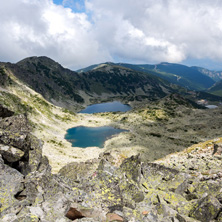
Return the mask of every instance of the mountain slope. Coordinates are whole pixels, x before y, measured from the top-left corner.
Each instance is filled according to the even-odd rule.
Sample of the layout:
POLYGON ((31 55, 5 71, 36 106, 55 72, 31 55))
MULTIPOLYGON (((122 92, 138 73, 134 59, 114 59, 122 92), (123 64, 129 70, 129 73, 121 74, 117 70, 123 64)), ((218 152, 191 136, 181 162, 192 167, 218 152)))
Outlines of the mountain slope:
MULTIPOLYGON (((129 68, 135 69, 139 69, 144 72, 148 72, 152 71, 152 75, 153 74, 160 77, 165 79, 173 83, 187 88, 193 90, 202 90, 206 89, 210 87, 214 84, 214 81, 209 77, 205 75, 198 71, 186 66, 178 64, 166 63, 159 63, 161 64, 153 65, 134 65, 129 68)), ((122 64, 120 65, 124 66, 128 65, 122 64)))
MULTIPOLYGON (((66 109, 55 106, 44 99, 41 95, 30 88, 13 75, 13 73, 4 64, 0 64, 0 79, 5 81, 0 81, 0 111, 1 115, 8 116, 9 112, 5 112, 5 110, 9 109, 16 115, 25 114, 31 124, 33 131, 32 133, 39 138, 44 141, 43 150, 43 154, 48 157, 53 172, 58 172, 59 169, 68 163, 76 160, 81 161, 93 158, 97 158, 102 150, 99 148, 89 152, 89 150, 79 148, 79 149, 71 147, 71 143, 64 139, 64 135, 66 134, 66 130, 75 126, 89 123, 92 127, 92 121, 89 116, 84 116, 84 118, 79 117, 74 113, 66 109)), ((93 121, 94 126, 99 124, 98 118, 93 118, 94 122, 93 121)))
MULTIPOLYGON (((124 64, 130 67, 128 68, 118 64, 108 63, 92 66, 92 70, 78 73, 65 68, 51 59, 46 57, 29 57, 15 64, 7 63, 0 63, 5 67, 19 79, 41 95, 47 100, 55 105, 61 106, 71 110, 76 111, 89 104, 102 102, 105 101, 118 100, 126 102, 139 100, 140 101, 145 99, 150 101, 157 100, 172 93, 182 93, 185 97, 187 94, 187 90, 179 86, 174 85, 155 75, 163 76, 163 72, 149 71, 150 65, 144 65, 144 70, 146 67, 147 73, 136 71, 143 68, 138 65, 124 64), (138 70, 132 70, 133 67, 138 70)), ((184 78, 173 74, 165 73, 165 79, 171 78, 171 81, 176 78, 175 82, 184 78)), ((3 76, 0 69, 0 77, 3 82, 8 82, 7 77, 3 76)), ((197 98, 193 97, 194 92, 190 92, 192 97, 191 99, 195 101, 197 98)), ((188 69, 184 75, 189 76, 188 69)), ((178 65, 169 64, 170 67, 178 65)), ((168 65, 163 65, 161 67, 169 66, 168 65)), ((154 69, 156 69, 161 66, 160 65, 154 69)), ((203 77, 209 78, 201 74, 203 77)))
POLYGON ((190 67, 192 68, 199 71, 200 72, 205 75, 208 76, 213 79, 213 80, 217 82, 218 81, 222 80, 222 71, 216 71, 210 70, 200 67, 192 66, 194 67, 190 67))
MULTIPOLYGON (((166 80, 174 84, 181 85, 179 86, 185 87, 190 90, 204 90, 212 86, 215 82, 214 80, 202 73, 200 71, 193 68, 178 64, 165 63, 161 63, 156 65, 142 64, 139 65, 123 63, 117 63, 116 65, 132 69, 133 70, 151 74, 166 80)), ((94 66, 90 66, 85 68, 85 69, 78 70, 78 72, 82 72, 94 69, 96 68, 95 64, 94 66)), ((102 65, 101 64, 96 66, 98 67, 102 65)))
POLYGON ((41 94, 45 98, 49 101, 57 105, 63 106, 69 108, 76 105, 76 103, 83 103, 84 99, 79 95, 78 90, 78 82, 80 78, 78 74, 68 69, 63 68, 62 66, 49 58, 45 57, 32 57, 24 59, 16 64, 10 65, 10 68, 17 77, 28 85, 37 92, 41 94))
POLYGON ((218 96, 222 96, 222 80, 218 82, 213 85, 208 91, 208 92, 218 96))
POLYGON ((88 90, 89 92, 93 92, 99 95, 103 93, 110 93, 114 95, 131 96, 135 96, 142 95, 149 98, 151 100, 161 98, 166 95, 174 91, 174 90, 169 83, 152 75, 149 75, 139 72, 113 64, 106 64, 99 66, 90 71, 83 73, 79 74, 86 79, 91 83, 88 90))
POLYGON ((15 76, 28 85, 37 92, 41 94, 46 99, 56 105, 62 106, 72 110, 76 110, 82 104, 86 105, 95 102, 99 102, 105 100, 109 100, 116 99, 128 101, 137 99, 146 98, 150 100, 153 100, 161 98, 168 94, 175 92, 174 86, 167 82, 151 74, 147 74, 112 64, 111 63, 99 66, 87 72, 78 73, 62 67, 62 66, 51 59, 46 57, 29 57, 15 64, 6 63, 4 64, 15 76))
MULTIPOLYGON (((39 94, 35 92, 17 79, 7 67, 1 66, 0 71, 0 100, 0 109, 3 108, 3 116, 0 110, 0 180, 0 220, 7 222, 16 221, 69 221, 73 220, 84 221, 148 221, 221 221, 221 161, 222 137, 195 145, 179 153, 175 153, 155 161, 152 160, 175 151, 174 147, 179 151, 189 144, 201 140, 205 141, 207 138, 221 136, 222 110, 198 110, 187 100, 176 94, 167 96, 154 105, 141 103, 142 109, 137 108, 127 113, 109 113, 92 115, 82 114, 72 114, 66 110, 54 106, 48 102, 39 94), (121 128, 125 126, 130 131, 108 140, 104 149, 86 148, 78 152, 78 148, 69 149, 64 139, 65 129, 81 124, 86 126, 86 120, 94 126, 111 124, 121 128), (12 113, 1 105, 12 106, 12 113), (80 153, 85 157, 84 162, 77 158, 80 153), (58 174, 52 176, 50 164, 55 173, 60 169, 58 174), (26 112, 26 115, 13 115, 17 112, 26 112), (142 155, 130 156, 131 152, 137 152, 142 155), (25 110, 18 111, 19 103, 25 110), (44 144, 37 138, 32 133, 44 140, 44 144), (203 209, 204 214, 200 214, 198 209, 203 209), (87 154, 91 160, 86 161, 87 154), (10 100, 6 98, 5 93, 9 96, 10 100), (27 123, 31 119, 31 126, 27 123), (35 131, 30 133, 31 127, 35 131)), ((101 75, 101 79, 107 80, 110 75, 115 67, 106 66, 94 71, 96 76, 101 75)), ((151 78, 149 86, 155 86, 165 87, 164 82, 160 83, 156 78, 151 78)), ((115 75, 130 77, 132 73, 121 68, 115 75)), ((144 91, 148 90, 148 85, 144 84, 144 91)), ((124 84, 127 79, 118 85, 124 84)), ((142 77, 138 73, 141 81, 142 77)), ((135 82, 139 87, 139 83, 135 82)))

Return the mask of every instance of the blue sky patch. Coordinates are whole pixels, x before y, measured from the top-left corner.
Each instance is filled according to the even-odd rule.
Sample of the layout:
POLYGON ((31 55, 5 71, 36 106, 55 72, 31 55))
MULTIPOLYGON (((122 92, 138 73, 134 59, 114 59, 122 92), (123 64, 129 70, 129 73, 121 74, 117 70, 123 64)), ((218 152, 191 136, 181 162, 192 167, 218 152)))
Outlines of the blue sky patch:
POLYGON ((58 5, 62 5, 67 8, 71 8, 73 12, 78 12, 80 13, 85 11, 85 7, 84 0, 53 0, 54 3, 58 5))

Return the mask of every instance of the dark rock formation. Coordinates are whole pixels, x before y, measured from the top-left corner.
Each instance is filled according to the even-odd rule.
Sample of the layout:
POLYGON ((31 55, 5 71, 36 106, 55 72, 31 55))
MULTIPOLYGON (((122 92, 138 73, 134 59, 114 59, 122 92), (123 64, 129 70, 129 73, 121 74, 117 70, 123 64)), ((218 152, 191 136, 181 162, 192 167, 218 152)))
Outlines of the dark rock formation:
POLYGON ((9 117, 14 115, 14 112, 11 111, 7 109, 7 108, 0 104, 0 117, 2 118, 9 117))

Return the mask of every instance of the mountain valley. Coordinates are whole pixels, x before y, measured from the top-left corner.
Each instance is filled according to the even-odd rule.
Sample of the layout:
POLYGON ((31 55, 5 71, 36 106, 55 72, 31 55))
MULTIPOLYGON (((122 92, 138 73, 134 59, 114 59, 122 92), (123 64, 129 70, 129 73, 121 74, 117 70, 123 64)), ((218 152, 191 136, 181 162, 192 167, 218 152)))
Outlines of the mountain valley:
POLYGON ((13 72, 15 76, 28 85, 34 90, 42 95, 46 99, 53 104, 67 108, 74 111, 78 109, 83 104, 87 105, 88 104, 99 102, 103 100, 112 100, 116 99, 129 101, 141 97, 150 100, 155 100, 163 97, 171 93, 176 92, 178 87, 173 85, 153 75, 135 71, 117 65, 107 64, 98 68, 98 69, 83 73, 78 73, 65 68, 49 58, 45 57, 32 57, 23 60, 15 64, 1 64, 13 72))
POLYGON ((30 57, 15 64, 7 63, 0 63, 0 155, 1 181, 0 188, 0 218, 4 221, 50 221, 64 222, 73 221, 89 221, 93 222, 114 221, 162 221, 197 222, 222 221, 221 185, 222 181, 221 155, 222 143, 222 111, 220 94, 213 95, 209 93, 221 89, 220 82, 215 83, 217 89, 213 90, 215 81, 208 77, 204 78, 198 73, 194 80, 188 76, 187 68, 183 67, 186 71, 183 75, 175 71, 178 66, 163 63, 159 66, 148 68, 139 66, 134 69, 128 66, 106 63, 78 73, 65 68, 47 57, 30 57), (84 148, 74 147, 63 138, 67 129, 76 126, 103 126, 105 125, 128 130, 107 140, 103 148, 93 147, 84 148), (90 104, 116 100, 121 101, 130 105, 132 110, 125 112, 113 112, 89 114, 75 113, 90 104), (196 102, 204 100, 219 107, 215 109, 207 109, 196 102), (174 74, 184 79, 181 84, 175 85, 178 81, 169 81, 174 74), (167 77, 162 79, 163 72, 171 72, 167 77), (201 214, 199 209, 203 209, 206 214, 201 214), (189 82, 194 84, 183 88, 189 82), (202 82, 198 82, 198 78, 202 78, 202 82), (160 75, 156 75, 157 69, 160 75))

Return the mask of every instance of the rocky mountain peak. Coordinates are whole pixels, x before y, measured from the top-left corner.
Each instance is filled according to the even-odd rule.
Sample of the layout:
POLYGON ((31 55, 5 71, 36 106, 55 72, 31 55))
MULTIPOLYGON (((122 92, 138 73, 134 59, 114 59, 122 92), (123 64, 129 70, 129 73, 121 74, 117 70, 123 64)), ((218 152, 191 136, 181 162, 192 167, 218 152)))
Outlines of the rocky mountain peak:
POLYGON ((53 70, 62 69, 62 67, 61 65, 50 58, 45 56, 41 56, 39 57, 35 56, 33 57, 29 57, 22 60, 16 63, 19 67, 26 69, 30 71, 35 71, 37 67, 37 70, 41 68, 49 69, 53 70))

